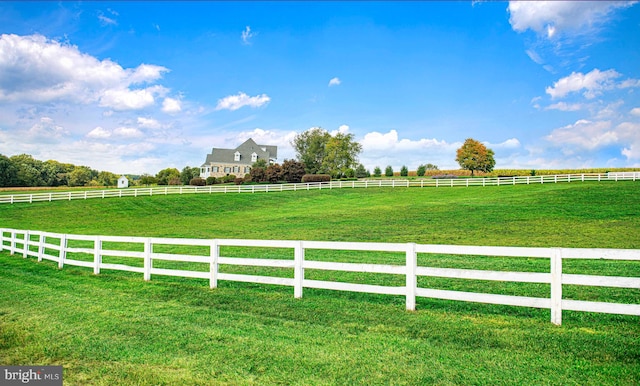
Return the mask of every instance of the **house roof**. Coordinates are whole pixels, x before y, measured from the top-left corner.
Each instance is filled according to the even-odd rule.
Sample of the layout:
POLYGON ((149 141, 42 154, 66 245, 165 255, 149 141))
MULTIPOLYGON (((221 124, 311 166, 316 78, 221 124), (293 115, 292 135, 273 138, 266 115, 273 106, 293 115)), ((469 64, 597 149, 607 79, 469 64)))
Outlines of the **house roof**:
POLYGON ((207 155, 206 159, 203 166, 213 163, 220 163, 249 165, 253 163, 251 160, 252 153, 256 153, 258 159, 262 159, 269 160, 277 158, 277 146, 261 145, 256 144, 251 138, 246 141, 234 149, 213 148, 211 153, 207 155), (240 152, 240 160, 236 162, 234 156, 236 152, 240 152))

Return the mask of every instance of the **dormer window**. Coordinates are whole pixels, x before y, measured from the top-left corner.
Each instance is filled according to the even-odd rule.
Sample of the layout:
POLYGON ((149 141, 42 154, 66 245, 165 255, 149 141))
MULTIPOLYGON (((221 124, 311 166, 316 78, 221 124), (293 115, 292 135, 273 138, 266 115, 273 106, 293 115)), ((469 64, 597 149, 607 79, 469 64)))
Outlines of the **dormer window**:
POLYGON ((258 157, 256 153, 254 153, 256 152, 252 153, 251 158, 251 162, 255 163, 256 162, 258 157))
POLYGON ((235 152, 234 155, 234 161, 240 161, 240 154, 239 152, 235 152))

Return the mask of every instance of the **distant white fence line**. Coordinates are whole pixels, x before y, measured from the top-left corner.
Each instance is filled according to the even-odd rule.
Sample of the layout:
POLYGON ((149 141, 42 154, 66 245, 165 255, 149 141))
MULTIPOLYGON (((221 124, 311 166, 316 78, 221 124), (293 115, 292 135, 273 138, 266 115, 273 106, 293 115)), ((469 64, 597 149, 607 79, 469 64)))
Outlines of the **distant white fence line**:
POLYGON ((57 262, 59 268, 70 265, 92 268, 97 275, 102 269, 128 271, 141 273, 147 282, 153 274, 208 279, 211 288, 217 287, 219 280, 281 285, 294 287, 294 298, 302 298, 303 288, 313 288, 406 296, 406 310, 415 310, 418 297, 551 309, 551 323, 561 324, 563 310, 581 311, 640 316, 640 304, 631 304, 570 300, 562 299, 562 285, 596 286, 640 289, 640 278, 628 277, 567 274, 562 272, 562 259, 595 259, 640 261, 640 250, 622 249, 543 248, 436 245, 421 244, 258 240, 158 238, 78 235, 0 228, 0 251, 7 250, 12 254, 21 254, 24 258, 36 256, 39 262, 45 259, 57 262), (424 267, 417 264, 417 254, 466 255, 547 258, 550 262, 550 273, 496 271, 424 267), (543 298, 419 288, 416 280, 419 276, 477 280, 550 284, 550 298, 543 298), (367 264, 307 260, 304 253, 308 250, 402 252, 406 257, 404 265, 367 264), (401 275, 405 277, 405 286, 388 286, 305 279, 305 269, 401 275), (280 259, 224 257, 220 255, 220 246, 279 248, 293 250, 293 259, 280 259), (293 278, 224 273, 218 272, 221 265, 273 267, 293 269, 293 278), (197 271, 155 268, 153 262, 162 260, 209 264, 209 271, 197 271), (207 252, 201 255, 158 252, 153 248, 158 245, 167 246, 196 246, 207 252), (120 257, 137 261, 138 265, 103 263, 103 256, 120 257), (103 243, 123 243, 118 250, 103 249, 103 243), (85 247, 70 247, 68 241, 82 241, 85 247), (83 255, 85 260, 70 259, 67 254, 83 255))
POLYGON ((147 196, 177 194, 249 193, 295 191, 349 188, 398 187, 459 187, 482 186, 504 186, 520 184, 536 184, 570 182, 601 181, 640 181, 640 172, 612 172, 603 174, 576 174, 537 176, 526 176, 483 178, 429 179, 409 180, 402 180, 398 179, 382 180, 335 181, 319 183, 300 183, 259 185, 213 185, 200 187, 194 186, 165 186, 161 187, 97 190, 23 194, 0 195, 0 203, 18 203, 98 198, 147 196))

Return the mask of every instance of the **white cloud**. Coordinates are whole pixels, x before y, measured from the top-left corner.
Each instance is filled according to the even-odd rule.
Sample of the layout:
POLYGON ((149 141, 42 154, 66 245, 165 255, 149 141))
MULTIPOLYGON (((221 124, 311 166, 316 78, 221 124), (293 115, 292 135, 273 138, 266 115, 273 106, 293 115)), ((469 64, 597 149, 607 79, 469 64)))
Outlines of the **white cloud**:
POLYGON ((495 144, 486 143, 485 145, 490 148, 493 149, 513 149, 521 147, 521 145, 520 141, 516 138, 510 138, 512 139, 508 139, 501 143, 495 144))
POLYGON ((253 97, 249 97, 246 93, 240 92, 239 94, 235 95, 228 96, 219 100, 215 110, 229 110, 233 111, 241 108, 245 106, 256 108, 262 106, 270 101, 270 97, 265 94, 259 95, 253 97))
POLYGON ((103 26, 110 25, 117 25, 117 21, 114 19, 112 19, 103 15, 104 14, 101 14, 97 16, 103 26))
POLYGON ((138 126, 141 128, 154 129, 158 129, 162 128, 162 124, 158 121, 155 119, 142 117, 138 117, 137 120, 138 126))
POLYGON ((633 108, 630 112, 631 115, 640 116, 640 107, 635 107, 637 108, 633 108))
POLYGON ((622 89, 629 88, 640 87, 640 80, 636 79, 627 79, 619 84, 618 87, 618 88, 622 89))
POLYGON ((182 108, 181 105, 181 101, 178 99, 170 98, 168 97, 164 99, 162 106, 162 111, 169 114, 180 112, 182 108))
POLYGON ((114 89, 105 91, 103 95, 100 98, 100 106, 110 108, 117 111, 128 110, 138 110, 153 105, 155 101, 153 90, 147 89, 132 90, 126 89, 114 89))
POLYGON ((572 124, 553 130, 545 139, 559 146, 564 145, 572 145, 582 149, 593 150, 598 148, 616 143, 620 140, 615 130, 612 130, 612 123, 609 121, 598 121, 594 122, 587 120, 579 120, 572 124))
POLYGON ((143 136, 142 132, 136 128, 128 127, 119 127, 115 129, 114 128, 113 134, 114 136, 126 138, 138 138, 143 136))
POLYGON ((538 64, 544 64, 544 61, 537 52, 532 49, 529 49, 525 51, 531 60, 538 64))
POLYGON ((337 77, 331 78, 328 84, 329 87, 334 86, 340 85, 341 84, 341 80, 337 77))
POLYGON ((154 65, 142 64, 132 70, 128 70, 129 74, 127 79, 128 83, 134 84, 138 84, 152 82, 162 78, 163 73, 170 71, 166 68, 161 66, 154 65))
POLYGON ((249 40, 257 35, 257 33, 251 32, 251 30, 250 26, 246 26, 245 30, 243 30, 241 36, 243 43, 243 44, 248 45, 252 42, 249 40))
POLYGON ((98 11, 98 20, 100 20, 100 24, 103 26, 114 25, 118 25, 118 22, 114 19, 104 15, 105 14, 101 11, 98 11))
POLYGON ((626 141, 626 146, 622 149, 621 154, 625 156, 629 160, 640 160, 640 123, 632 122, 623 122, 616 128, 621 138, 626 141))
POLYGON ((41 35, 20 36, 11 34, 2 34, 0 38, 0 101, 28 103, 65 102, 88 104, 99 102, 101 106, 116 110, 139 109, 153 104, 155 95, 164 95, 167 91, 164 87, 156 86, 139 89, 131 88, 132 85, 157 81, 167 69, 160 66, 143 64, 135 68, 126 69, 108 59, 101 61, 90 55, 81 53, 77 47, 48 39, 41 35))
POLYGON ((608 90, 614 88, 615 84, 615 79, 622 75, 612 69, 603 72, 598 69, 595 69, 586 74, 574 72, 570 75, 561 79, 554 83, 553 87, 546 87, 546 93, 550 95, 552 99, 562 98, 571 93, 580 91, 584 89, 585 91, 583 95, 587 98, 591 99, 598 95, 604 90, 608 90))
POLYGON ((592 115, 594 119, 601 120, 620 117, 619 108, 624 105, 624 101, 620 100, 619 101, 615 101, 607 104, 603 106, 602 103, 598 105, 597 111, 596 109, 592 109, 592 115))
POLYGON ((70 133, 70 131, 59 125, 57 125, 53 119, 49 117, 41 117, 39 122, 34 124, 28 131, 27 134, 31 137, 35 137, 40 138, 45 141, 49 141, 53 139, 58 139, 64 136, 68 136, 70 133))
POLYGON ((342 124, 344 125, 339 126, 337 130, 334 130, 329 133, 333 136, 334 136, 338 134, 347 134, 349 131, 349 127, 350 126, 342 124))
POLYGON ((87 138, 97 139, 120 138, 139 138, 145 135, 141 131, 136 128, 123 126, 117 128, 113 130, 108 130, 98 126, 87 134, 87 138))
POLYGON ((417 140, 405 139, 400 139, 397 131, 393 129, 386 133, 382 133, 374 131, 365 134, 363 139, 359 141, 363 148, 360 158, 361 162, 372 171, 375 166, 383 168, 390 164, 396 171, 403 165, 407 166, 411 169, 415 168, 420 164, 432 163, 438 166, 442 169, 450 169, 459 167, 455 164, 455 155, 456 149, 460 147, 462 143, 448 143, 444 140, 440 141, 436 139, 421 139, 417 140))
POLYGON ((99 126, 95 128, 87 134, 87 137, 91 138, 100 139, 105 139, 111 137, 111 132, 99 126))
POLYGON ((569 104, 565 102, 560 102, 553 104, 546 107, 545 110, 549 110, 570 111, 577 111, 581 110, 584 106, 581 104, 577 103, 573 103, 569 104))
MULTIPOLYGON (((100 11, 98 11, 98 21, 99 19, 101 25, 104 26, 110 25, 114 25, 114 26, 118 24, 115 18, 105 16, 104 12, 100 11)), ((109 13, 113 16, 119 16, 118 12, 114 11, 109 8, 107 10, 108 14, 109 13)))
POLYGON ((510 16, 509 20, 514 30, 518 32, 523 32, 530 29, 550 39, 565 33, 586 33, 609 21, 611 15, 615 10, 631 6, 636 3, 632 1, 553 1, 510 1, 508 8, 510 16))

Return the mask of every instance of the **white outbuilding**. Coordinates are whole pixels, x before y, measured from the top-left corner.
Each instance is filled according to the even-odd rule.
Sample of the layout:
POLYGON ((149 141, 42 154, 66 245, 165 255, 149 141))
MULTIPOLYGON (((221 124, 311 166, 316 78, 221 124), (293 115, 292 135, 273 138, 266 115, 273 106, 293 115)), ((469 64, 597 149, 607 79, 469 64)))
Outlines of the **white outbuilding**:
POLYGON ((117 182, 117 187, 120 188, 128 188, 129 184, 129 182, 126 176, 122 175, 124 176, 120 176, 117 182))

